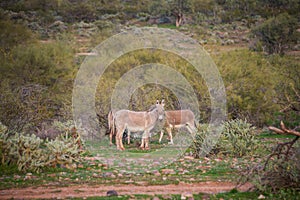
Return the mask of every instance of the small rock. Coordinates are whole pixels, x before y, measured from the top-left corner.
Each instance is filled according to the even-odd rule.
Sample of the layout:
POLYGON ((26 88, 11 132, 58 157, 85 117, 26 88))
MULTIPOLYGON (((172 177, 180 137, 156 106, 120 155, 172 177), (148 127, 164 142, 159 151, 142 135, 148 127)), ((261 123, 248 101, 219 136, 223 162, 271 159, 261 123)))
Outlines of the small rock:
POLYGON ((194 200, 193 195, 193 194, 189 192, 184 192, 186 193, 181 194, 181 199, 183 200, 187 199, 190 200, 194 200))
POLYGON ((161 176, 161 173, 158 171, 154 171, 153 174, 155 176, 161 176))
POLYGON ((175 173, 174 169, 163 169, 161 170, 162 174, 175 174, 175 173))
POLYGON ((114 190, 111 190, 107 191, 106 197, 107 196, 118 196, 118 193, 114 190))
POLYGON ((116 175, 113 174, 109 177, 113 178, 116 178, 116 175))
POLYGON ((104 177, 112 177, 113 173, 111 172, 106 172, 101 175, 104 177))
POLYGON ((184 159, 189 160, 194 160, 194 157, 190 156, 185 156, 184 159))
POLYGON ((165 199, 173 199, 171 195, 163 195, 162 198, 165 199))
POLYGON ((129 180, 124 182, 127 184, 130 184, 135 182, 133 180, 129 180))
POLYGON ((265 199, 266 197, 264 195, 260 194, 258 198, 259 199, 265 199))
POLYGON ((51 177, 56 177, 56 174, 49 174, 46 176, 51 177))
POLYGON ((84 165, 82 164, 78 164, 78 168, 84 168, 84 165))
POLYGON ((20 179, 21 177, 22 176, 16 175, 14 175, 14 179, 20 179))
POLYGON ((93 172, 92 177, 97 178, 102 177, 98 175, 100 174, 94 173, 93 172))

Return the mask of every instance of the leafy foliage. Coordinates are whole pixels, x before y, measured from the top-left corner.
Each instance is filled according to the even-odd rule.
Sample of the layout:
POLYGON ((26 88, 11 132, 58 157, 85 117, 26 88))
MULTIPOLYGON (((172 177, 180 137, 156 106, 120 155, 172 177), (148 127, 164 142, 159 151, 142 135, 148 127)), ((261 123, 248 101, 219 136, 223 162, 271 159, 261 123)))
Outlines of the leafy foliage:
POLYGON ((270 54, 283 54, 286 50, 291 48, 291 45, 296 44, 299 37, 299 33, 297 31, 298 24, 297 19, 287 14, 288 13, 283 13, 266 21, 262 24, 252 30, 253 35, 260 41, 256 45, 256 49, 261 48, 257 45, 262 44, 262 50, 270 54))
POLYGON ((228 107, 229 118, 234 119, 238 118, 242 119, 246 119, 250 122, 258 126, 263 124, 273 117, 272 113, 277 110, 279 110, 279 106, 273 103, 277 101, 277 93, 276 95, 277 84, 284 80, 273 78, 279 76, 278 71, 271 66, 267 59, 265 59, 262 55, 246 50, 241 50, 222 54, 215 59, 216 63, 219 68, 221 74, 226 88, 228 107))
POLYGON ((34 34, 22 24, 17 24, 12 22, 12 21, 6 19, 4 20, 0 20, 0 46, 1 54, 6 53, 10 50, 14 48, 16 46, 22 44, 29 44, 29 43, 34 41, 34 34))
POLYGON ((35 127, 44 120, 62 116, 70 116, 71 97, 72 80, 74 76, 73 59, 72 49, 65 42, 57 41, 57 42, 46 44, 35 43, 27 45, 18 45, 5 54, 1 54, 2 57, 0 69, 0 76, 1 80, 0 87, 1 95, 0 110, 1 114, 0 120, 7 125, 11 129, 13 128, 18 131, 22 131, 24 126, 35 127))

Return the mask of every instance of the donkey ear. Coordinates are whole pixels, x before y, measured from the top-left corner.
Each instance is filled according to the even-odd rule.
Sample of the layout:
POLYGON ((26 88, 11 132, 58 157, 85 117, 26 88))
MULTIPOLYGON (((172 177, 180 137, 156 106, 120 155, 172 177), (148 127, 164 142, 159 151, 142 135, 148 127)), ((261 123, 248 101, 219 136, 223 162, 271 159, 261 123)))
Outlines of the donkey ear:
POLYGON ((157 99, 156 104, 159 104, 159 100, 158 101, 157 99))
POLYGON ((164 99, 162 99, 161 103, 164 107, 165 103, 164 99))

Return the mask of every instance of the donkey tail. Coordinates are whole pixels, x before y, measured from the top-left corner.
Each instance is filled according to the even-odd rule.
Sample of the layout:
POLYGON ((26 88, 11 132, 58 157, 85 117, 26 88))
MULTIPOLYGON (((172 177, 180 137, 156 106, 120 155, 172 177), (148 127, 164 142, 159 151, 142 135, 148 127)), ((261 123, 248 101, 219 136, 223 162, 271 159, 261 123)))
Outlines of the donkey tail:
POLYGON ((111 110, 108 114, 108 127, 109 129, 108 134, 112 134, 113 135, 115 131, 115 122, 114 118, 113 113, 111 110))

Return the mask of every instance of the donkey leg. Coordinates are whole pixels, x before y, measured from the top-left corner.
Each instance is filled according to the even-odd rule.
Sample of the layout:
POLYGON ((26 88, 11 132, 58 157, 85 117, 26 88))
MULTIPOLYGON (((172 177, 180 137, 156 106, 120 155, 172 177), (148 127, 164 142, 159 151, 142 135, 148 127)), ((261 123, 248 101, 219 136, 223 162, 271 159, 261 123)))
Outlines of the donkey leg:
POLYGON ((110 146, 114 145, 113 144, 112 141, 113 133, 111 131, 109 136, 110 138, 110 146))
POLYGON ((142 136, 140 148, 141 149, 143 150, 144 149, 145 141, 145 140, 142 136))
POLYGON ((149 150, 150 149, 149 144, 149 137, 145 139, 145 150, 149 150))
POLYGON ((120 150, 125 150, 125 148, 124 148, 122 139, 123 137, 123 132, 122 132, 119 137, 120 146, 120 150))
POLYGON ((117 133, 116 137, 117 145, 117 149, 120 150, 125 150, 125 149, 122 142, 123 134, 125 129, 120 129, 117 133))
POLYGON ((149 133, 147 130, 145 141, 145 150, 149 150, 150 149, 149 146, 149 133))
POLYGON ((166 127, 170 140, 169 144, 174 144, 173 141, 172 133, 171 128, 172 127, 168 127, 167 129, 166 127))
POLYGON ((146 130, 145 130, 142 135, 142 142, 140 146, 141 149, 144 150, 146 144, 146 140, 147 136, 146 130))
POLYGON ((127 143, 130 144, 130 135, 131 133, 128 129, 127 138, 127 143))
POLYGON ((159 143, 161 143, 162 138, 164 134, 163 130, 161 130, 160 138, 159 139, 159 143))
POLYGON ((115 140, 116 144, 118 150, 120 150, 119 136, 119 131, 118 129, 115 136, 115 140))

